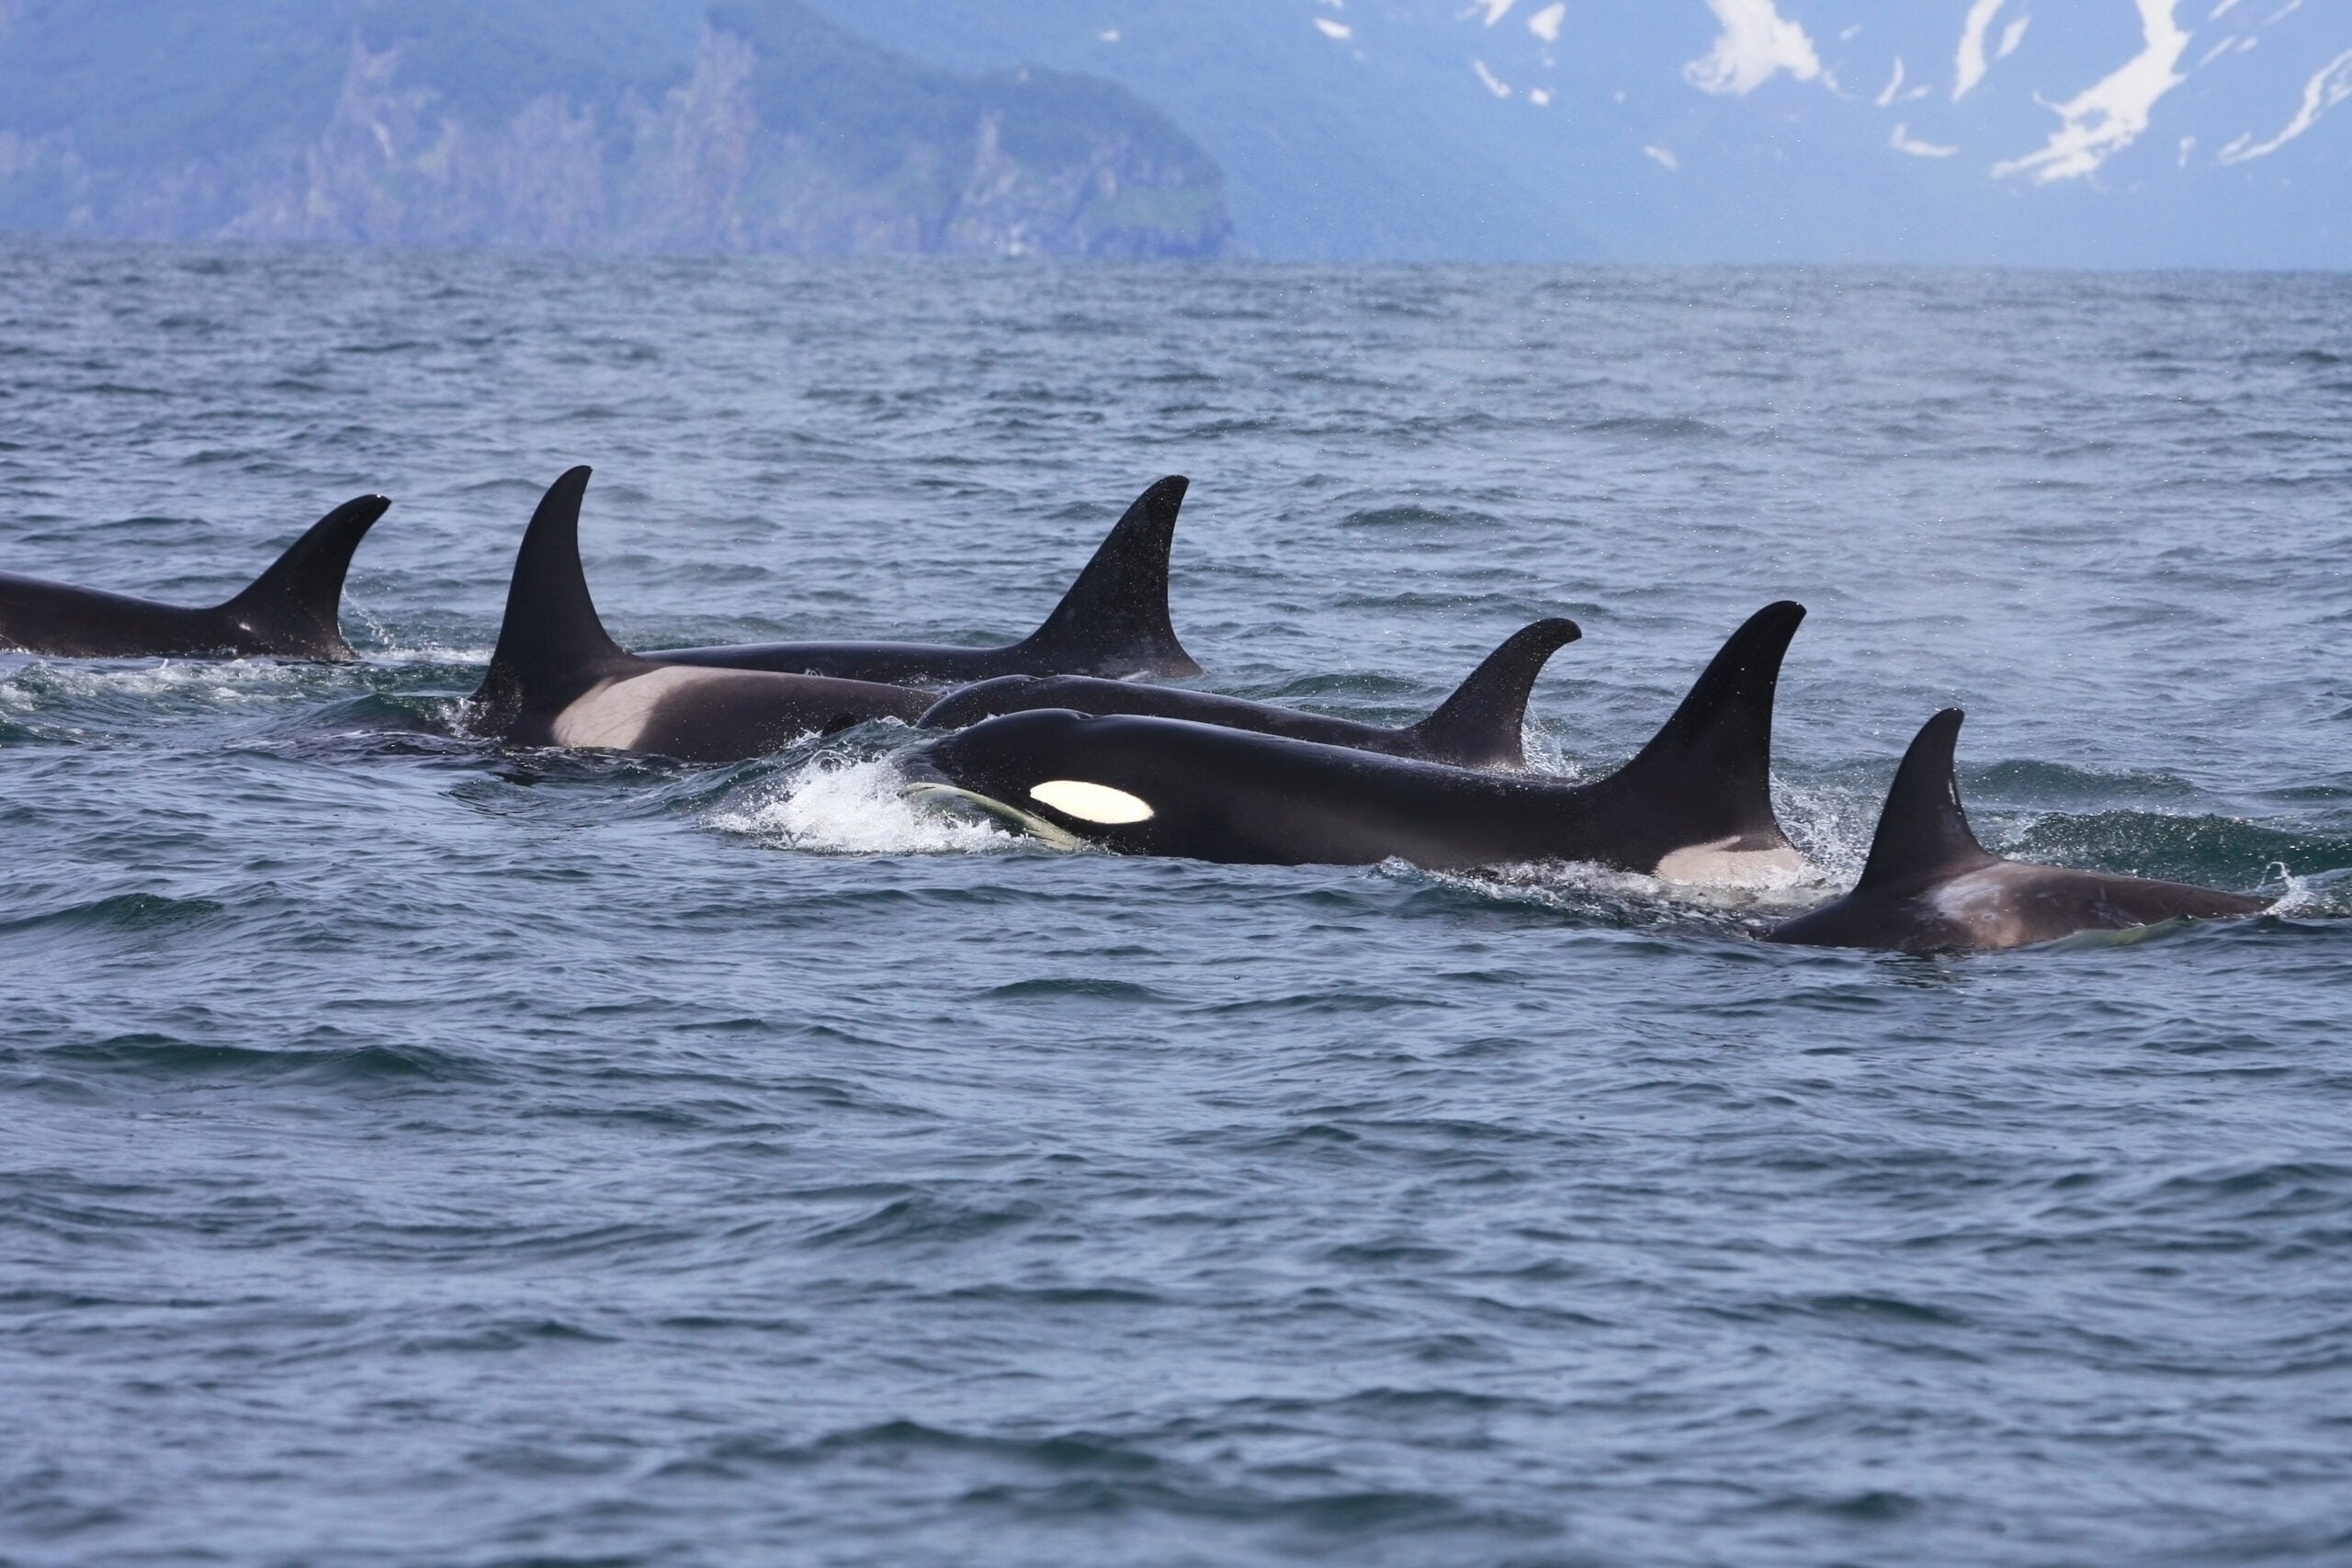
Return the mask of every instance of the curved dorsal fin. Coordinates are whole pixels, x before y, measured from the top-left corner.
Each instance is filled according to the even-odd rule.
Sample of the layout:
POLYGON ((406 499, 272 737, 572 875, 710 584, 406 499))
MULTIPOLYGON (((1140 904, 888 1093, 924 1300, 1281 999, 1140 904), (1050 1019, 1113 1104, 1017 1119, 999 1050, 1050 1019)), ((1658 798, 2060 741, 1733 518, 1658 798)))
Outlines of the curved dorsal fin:
POLYGON ((1691 842, 1767 835, 1784 841, 1770 800, 1770 769, 1773 707, 1779 673, 1790 643, 1806 613, 1803 605, 1785 600, 1767 606, 1748 618, 1724 644, 1671 716, 1637 756, 1609 781, 1637 789, 1671 814, 1691 842))
POLYGON ((1190 676, 1203 672, 1175 637, 1169 612, 1169 567, 1174 527, 1189 482, 1182 476, 1169 476, 1149 486, 1121 517, 1053 612, 1022 647, 1050 656, 1059 672, 1113 675, 1190 676))
POLYGON ((548 489, 530 521, 518 552, 501 631, 485 682, 473 699, 483 710, 482 723, 501 727, 524 709, 560 708, 620 666, 639 662, 616 645, 604 628, 587 588, 578 549, 580 507, 593 470, 585 465, 571 468, 548 489))
POLYGON ((391 504, 388 497, 368 494, 343 503, 315 523, 248 587, 220 606, 219 610, 272 645, 272 651, 342 660, 354 657, 339 628, 339 604, 350 562, 360 542, 391 504))
POLYGON ((1974 839, 1958 794, 1954 764, 1956 740, 1965 714, 1954 707, 1939 712, 1919 730, 1900 764, 1880 818, 1857 891, 1955 874, 1997 861, 1974 839))
POLYGON ((1554 651, 1581 637, 1577 624, 1564 618, 1550 618, 1529 625, 1498 646, 1438 709, 1410 728, 1431 758, 1459 766, 1525 768, 1522 739, 1525 709, 1533 682, 1554 651))

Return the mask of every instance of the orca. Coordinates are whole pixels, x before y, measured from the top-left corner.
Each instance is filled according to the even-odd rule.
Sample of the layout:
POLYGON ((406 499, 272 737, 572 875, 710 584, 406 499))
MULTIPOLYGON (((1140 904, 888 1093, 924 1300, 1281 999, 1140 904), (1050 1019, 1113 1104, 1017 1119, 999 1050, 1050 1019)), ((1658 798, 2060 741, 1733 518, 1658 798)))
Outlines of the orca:
POLYGON ((882 716, 913 721, 935 700, 936 694, 897 685, 763 671, 704 669, 662 664, 626 652, 607 635, 590 596, 577 547, 580 510, 592 470, 583 465, 569 470, 549 488, 536 510, 518 553, 503 621, 487 675, 466 709, 465 727, 478 736, 524 745, 650 753, 695 761, 731 761, 774 750, 801 737, 882 716))
POLYGON ((1172 631, 1168 602, 1170 558, 1175 522, 1189 484, 1185 477, 1170 476, 1147 488, 1119 520, 1051 615, 1026 639, 994 649, 892 642, 798 642, 654 649, 642 657, 665 664, 794 672, 889 682, 963 683, 1010 674, 1186 677, 1203 672, 1172 631))
POLYGON ((1582 636, 1575 622, 1555 618, 1533 623, 1499 645, 1439 708, 1414 725, 1393 728, 1228 696, 1085 676, 1004 676, 954 691, 922 716, 922 728, 953 730, 1002 714, 1045 708, 1069 709, 1098 716, 1128 715, 1170 717, 1469 768, 1525 770, 1522 735, 1526 705, 1534 680, 1552 653, 1582 636))
POLYGON ((1850 894, 1769 931, 1767 941, 1814 946, 1884 949, 1910 953, 1998 950, 2047 942, 2086 931, 2131 929, 2183 918, 2213 919, 2254 915, 2270 908, 2270 900, 2188 885, 2058 868, 2004 859, 1984 851, 1972 831, 1958 793, 1953 756, 1964 713, 1955 708, 1938 713, 1918 732, 1897 770, 1860 879, 1850 894))
POLYGON ((216 607, 180 606, 0 572, 0 648, 34 654, 77 658, 209 657, 232 658, 264 656, 344 663, 357 658, 339 629, 339 604, 349 563, 361 540, 391 503, 387 497, 368 494, 346 502, 315 523, 244 591, 216 607))
POLYGON ((1433 870, 1554 860, 1587 862, 1683 882, 1730 882, 1806 869, 1777 822, 1768 795, 1771 710, 1781 663, 1804 610, 1786 601, 1757 613, 1725 643, 1670 718, 1639 754, 1611 775, 1589 785, 1529 774, 1496 773, 1171 718, 1037 709, 992 718, 907 753, 902 765, 914 798, 963 798, 1058 843, 1081 841, 1117 852, 1235 863, 1371 863, 1395 857, 1433 870))

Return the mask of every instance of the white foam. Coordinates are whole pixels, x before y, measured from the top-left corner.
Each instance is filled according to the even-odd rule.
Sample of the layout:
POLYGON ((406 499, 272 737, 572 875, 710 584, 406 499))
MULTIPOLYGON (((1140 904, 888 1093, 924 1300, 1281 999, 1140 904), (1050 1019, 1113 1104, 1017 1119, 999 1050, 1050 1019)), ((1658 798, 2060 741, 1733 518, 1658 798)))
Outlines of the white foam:
POLYGON ((1498 98, 1509 98, 1512 93, 1511 87, 1495 76, 1483 61, 1474 59, 1471 62, 1474 71, 1486 89, 1498 98))
POLYGON ((2222 151, 2217 161, 2222 164, 2236 164, 2268 155, 2306 132, 2328 109, 2352 97, 2352 51, 2346 51, 2324 66, 2306 85, 2301 105, 2293 118, 2278 134, 2262 143, 2252 143, 2250 134, 2239 137, 2222 151))
POLYGON ((1955 59, 1955 76, 1951 97, 1954 102, 1961 100, 1982 81, 1988 69, 1984 40, 1991 24, 2005 0, 1974 0, 1966 15, 1955 59))
POLYGON ((1642 152, 1669 171, 1679 170, 1679 160, 1671 151, 1661 146, 1652 144, 1644 146, 1642 152))
POLYGON ((0 678, 0 710, 31 711, 54 694, 76 698, 117 694, 145 698, 193 694, 224 704, 265 700, 300 687, 303 667, 269 660, 209 660, 164 659, 153 663, 51 663, 38 656, 24 656, 28 662, 0 678))
POLYGON ((2064 122, 2041 151, 1994 165, 1995 178, 2025 172, 2041 185, 2092 175, 2109 158, 2132 145, 2148 127, 2156 102, 2186 78, 2177 69, 2190 37, 2174 19, 2178 0, 2136 0, 2143 32, 2142 51, 2076 97, 2052 107, 2064 122))
POLYGON ((1021 841, 991 825, 920 807, 903 797, 906 780, 890 761, 860 759, 838 753, 821 753, 791 773, 764 785, 758 798, 712 815, 707 821, 717 829, 801 851, 846 854, 922 854, 1004 852, 1021 841))
POLYGON ((1505 17, 1514 6, 1516 0, 1482 0, 1485 12, 1484 22, 1487 27, 1492 28, 1505 17))
POLYGON ((1528 18, 1527 26, 1530 32, 1546 44, 1556 43, 1563 27, 1566 9, 1566 4, 1555 3, 1544 7, 1528 18))
POLYGON ((2005 28, 2000 44, 1996 53, 1995 59, 2007 59, 2018 50, 2028 31, 2032 17, 2028 15, 2016 17, 2005 28))
POLYGON ((1340 41, 1345 41, 1352 38, 1352 28, 1347 25, 1329 18, 1319 17, 1313 18, 1314 26, 1328 38, 1340 41))
POLYGON ((1576 909, 1599 899, 1627 912, 1639 911, 1653 919, 1672 919, 1679 910, 1726 915, 1756 914, 1778 919, 1814 908, 1842 889, 1816 868, 1784 868, 1739 882, 1678 882, 1586 863, 1556 863, 1495 868, 1476 873, 1422 871, 1401 862, 1389 862, 1381 868, 1384 874, 1400 877, 1421 878, 1558 908, 1576 909))
POLYGON ((1779 15, 1773 0, 1706 0, 1723 29, 1706 58, 1686 63, 1682 76, 1690 86, 1713 95, 1744 96, 1784 71, 1800 81, 1812 81, 1824 73, 1814 45, 1800 25, 1779 15))

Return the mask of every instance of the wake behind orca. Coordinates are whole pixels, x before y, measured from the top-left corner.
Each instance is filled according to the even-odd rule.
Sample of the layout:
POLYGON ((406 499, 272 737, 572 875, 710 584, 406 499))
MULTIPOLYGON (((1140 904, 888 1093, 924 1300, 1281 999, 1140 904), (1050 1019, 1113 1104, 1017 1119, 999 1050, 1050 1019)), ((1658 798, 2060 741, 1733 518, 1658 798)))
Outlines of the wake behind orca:
POLYGON ((475 734, 519 744, 649 753, 697 761, 729 761, 763 754, 811 733, 832 731, 871 717, 916 719, 936 694, 894 685, 795 674, 665 665, 627 653, 605 632, 588 591, 577 545, 580 510, 592 470, 583 465, 567 471, 545 492, 518 551, 503 621, 487 675, 469 704, 467 727, 475 734))
POLYGON ((894 642, 800 642, 654 649, 641 657, 662 664, 789 672, 889 682, 970 682, 1010 674, 1183 677, 1203 672, 1175 637, 1170 616, 1168 575, 1174 527, 1189 480, 1172 475, 1150 485, 1122 516, 1050 615, 1026 639, 991 649, 894 642))
POLYGON ((1575 622, 1555 618, 1532 623, 1498 646, 1441 706, 1417 724, 1393 728, 1224 695, 1083 676, 1003 676, 953 692, 922 717, 923 728, 953 729, 1009 713, 1057 707, 1098 716, 1130 715, 1176 718, 1469 768, 1526 769, 1522 735, 1526 705, 1534 681, 1552 653, 1582 636, 1575 622))
POLYGON ((1771 710, 1781 664, 1804 609, 1785 601, 1757 613, 1722 647, 1672 716, 1633 761, 1595 784, 1487 773, 1177 719, 1037 710, 994 718, 921 749, 906 763, 912 794, 958 795, 1061 840, 1083 840, 1122 852, 1244 863, 1372 863, 1394 857, 1433 870, 1546 861, 1582 861, 1680 881, 1720 882, 1804 868, 1774 816, 1769 792, 1771 710))
POLYGON ((391 503, 384 495, 366 495, 345 502, 314 524, 244 591, 217 606, 182 606, 0 572, 0 649, 72 658, 211 657, 231 658, 270 656, 345 663, 356 657, 339 629, 339 604, 349 565, 360 542, 391 503))
POLYGON ((1984 850, 1974 837, 1959 797, 1953 756, 1964 713, 1950 708, 1929 719, 1909 747, 1891 787, 1861 878, 1849 895, 1772 930, 1767 941, 1806 945, 1890 949, 1914 953, 2001 949, 2047 942, 2085 931, 2130 929, 2183 918, 2213 919, 2256 914, 2269 908, 2271 900, 2177 883, 2070 870, 2002 859, 1984 850))

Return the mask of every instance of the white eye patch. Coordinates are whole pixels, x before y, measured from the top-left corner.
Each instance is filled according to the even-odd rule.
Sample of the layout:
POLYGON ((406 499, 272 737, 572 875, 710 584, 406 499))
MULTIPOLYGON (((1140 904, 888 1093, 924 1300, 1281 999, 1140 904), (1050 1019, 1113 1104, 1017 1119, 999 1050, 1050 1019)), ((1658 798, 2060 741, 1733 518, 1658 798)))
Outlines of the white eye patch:
POLYGON ((1124 825, 1149 820, 1155 814, 1152 807, 1136 795, 1110 786, 1073 780, 1047 780, 1030 788, 1030 797, 1073 818, 1103 825, 1124 825))

